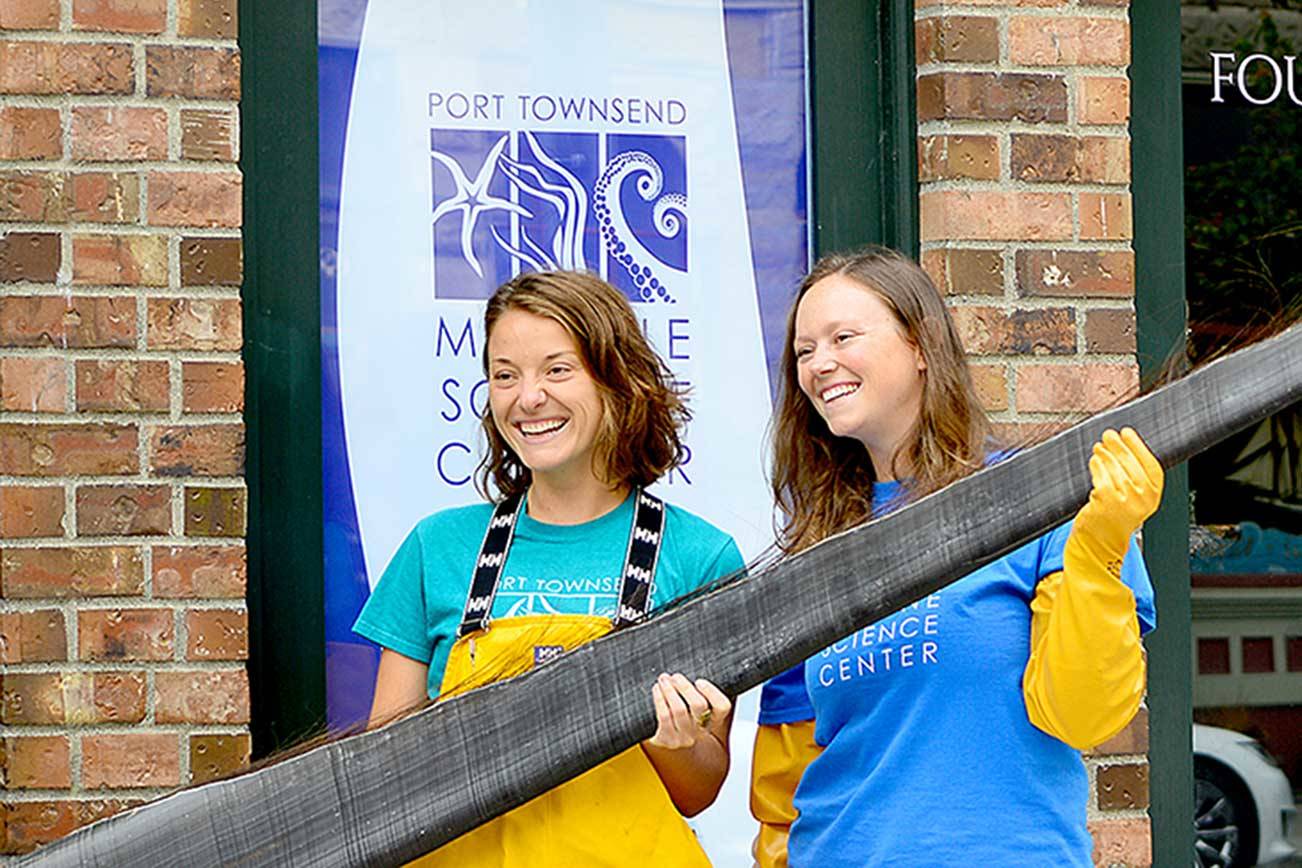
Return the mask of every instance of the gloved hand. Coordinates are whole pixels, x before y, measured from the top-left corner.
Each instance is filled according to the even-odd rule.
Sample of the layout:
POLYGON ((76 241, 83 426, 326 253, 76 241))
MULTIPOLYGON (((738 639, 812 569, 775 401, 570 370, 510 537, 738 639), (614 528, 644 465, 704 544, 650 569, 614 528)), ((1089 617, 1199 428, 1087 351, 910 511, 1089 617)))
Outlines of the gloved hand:
POLYGON ((1161 465, 1133 429, 1127 428, 1120 433, 1109 429, 1095 446, 1089 465, 1093 486, 1088 503, 1079 511, 1064 547, 1064 571, 1041 578, 1032 601, 1031 652, 1023 679, 1023 693, 1030 723, 1077 749, 1089 749, 1115 735, 1130 722, 1142 701, 1146 672, 1133 592, 1120 580, 1122 564, 1134 532, 1155 512, 1160 501, 1164 477, 1161 465))
POLYGON ((1164 473, 1161 465, 1134 429, 1125 427, 1120 434, 1109 428, 1094 447, 1089 464, 1093 486, 1089 500, 1078 514, 1064 551, 1064 567, 1071 575, 1073 564, 1087 569, 1101 567, 1116 579, 1120 577, 1121 564, 1131 537, 1158 508, 1164 486, 1164 473))

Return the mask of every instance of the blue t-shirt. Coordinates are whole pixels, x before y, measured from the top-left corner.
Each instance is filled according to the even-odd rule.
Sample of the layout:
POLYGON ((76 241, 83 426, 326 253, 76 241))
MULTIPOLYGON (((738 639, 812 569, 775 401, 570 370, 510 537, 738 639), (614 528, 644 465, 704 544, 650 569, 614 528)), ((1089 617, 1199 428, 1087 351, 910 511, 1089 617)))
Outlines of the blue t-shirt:
MULTIPOLYGON (((788 840, 792 868, 851 866, 1090 866, 1093 844, 1086 828, 1088 780, 1079 752, 1029 723, 1021 682, 1030 654, 1031 602, 1039 579, 1061 570, 1069 523, 1046 534, 892 616, 847 637, 766 684, 761 697, 760 724, 815 720, 815 741, 825 748, 804 773, 793 800, 799 813, 788 840)), ((1122 579, 1134 593, 1142 633, 1156 625, 1152 585, 1133 541, 1122 566, 1122 579)), ((873 492, 875 513, 898 503, 899 483, 878 483, 873 492)))
MULTIPOLYGON (((419 522, 396 552, 355 623, 354 631, 382 646, 416 660, 429 662, 428 695, 437 698, 444 669, 463 614, 475 561, 494 507, 488 503, 439 511, 419 522)), ((632 495, 608 514, 579 525, 552 525, 533 520, 522 507, 494 601, 491 617, 556 614, 614 616, 634 512, 632 495)), ((657 608, 716 579, 743 569, 743 559, 732 538, 697 516, 666 503, 665 530, 652 588, 652 607, 657 608)))

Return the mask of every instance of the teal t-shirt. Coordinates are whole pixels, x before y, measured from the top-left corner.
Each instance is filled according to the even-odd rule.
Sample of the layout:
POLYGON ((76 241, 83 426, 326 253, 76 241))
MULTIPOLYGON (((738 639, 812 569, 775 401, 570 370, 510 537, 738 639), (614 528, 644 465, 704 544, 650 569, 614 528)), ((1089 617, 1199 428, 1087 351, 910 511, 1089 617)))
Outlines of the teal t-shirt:
MULTIPOLYGON (((488 503, 443 510, 420 521, 394 555, 353 627, 358 634, 412 659, 429 662, 428 695, 435 699, 464 608, 475 561, 494 507, 488 503)), ((557 614, 614 615, 634 512, 632 495, 618 507, 595 520, 577 525, 553 525, 535 521, 522 509, 493 604, 492 617, 557 614)), ((665 531, 652 589, 652 608, 657 608, 716 579, 741 570, 745 564, 733 539, 701 518, 666 503, 665 531)))

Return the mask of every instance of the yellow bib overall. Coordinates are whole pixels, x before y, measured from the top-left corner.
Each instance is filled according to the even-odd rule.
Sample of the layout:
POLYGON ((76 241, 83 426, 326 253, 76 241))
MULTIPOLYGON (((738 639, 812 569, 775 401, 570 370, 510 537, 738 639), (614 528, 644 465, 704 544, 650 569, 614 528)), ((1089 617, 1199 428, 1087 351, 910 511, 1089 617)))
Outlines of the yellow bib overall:
MULTIPOLYGON (((635 746, 592 769, 481 826, 410 864, 424 868, 599 868, 634 865, 663 866, 670 868, 709 868, 710 863, 640 746, 635 746)), ((601 616, 561 614, 499 618, 486 628, 462 634, 452 647, 441 685, 440 699, 522 673, 542 661, 609 633, 615 624, 601 616)), ((475 593, 473 586, 465 624, 487 624, 487 618, 474 619, 471 615, 475 593)), ((510 541, 508 535, 496 565, 498 574, 510 541)), ((491 607, 491 591, 488 604, 477 607, 486 612, 491 607)), ((638 598, 621 590, 622 599, 638 598)), ((641 603, 649 602, 649 586, 641 603)))

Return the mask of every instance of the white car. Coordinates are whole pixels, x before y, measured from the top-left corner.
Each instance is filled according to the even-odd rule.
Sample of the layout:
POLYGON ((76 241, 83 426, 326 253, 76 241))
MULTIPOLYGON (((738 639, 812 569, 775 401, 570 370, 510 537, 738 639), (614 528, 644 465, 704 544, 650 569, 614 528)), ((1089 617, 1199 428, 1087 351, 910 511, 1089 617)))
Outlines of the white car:
POLYGON ((1243 734, 1221 728, 1195 724, 1193 730, 1195 793, 1195 867, 1200 868, 1244 868, 1248 866, 1276 864, 1297 854, 1289 840, 1297 816, 1290 783, 1270 754, 1255 740, 1243 734))

